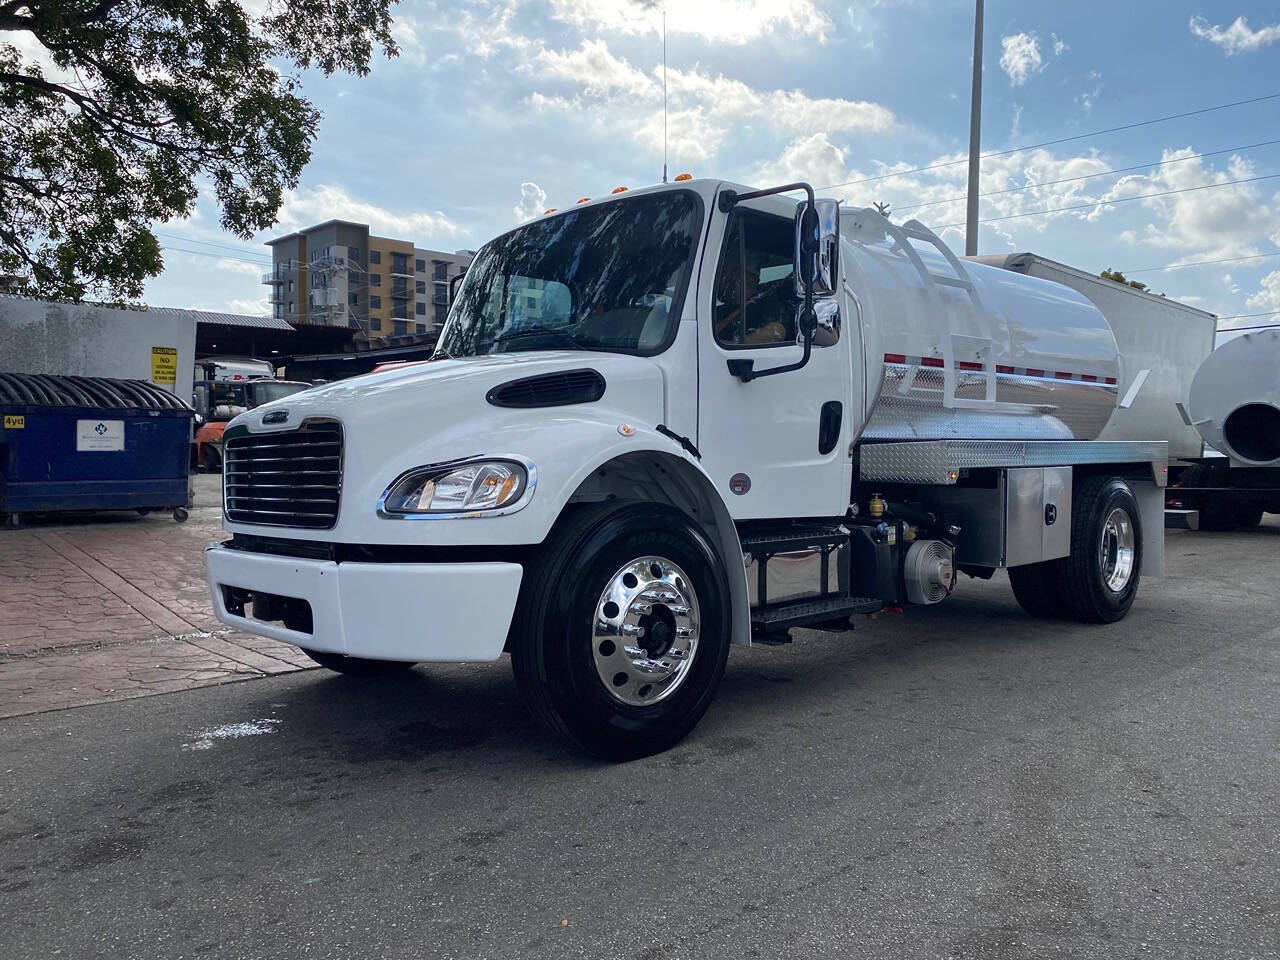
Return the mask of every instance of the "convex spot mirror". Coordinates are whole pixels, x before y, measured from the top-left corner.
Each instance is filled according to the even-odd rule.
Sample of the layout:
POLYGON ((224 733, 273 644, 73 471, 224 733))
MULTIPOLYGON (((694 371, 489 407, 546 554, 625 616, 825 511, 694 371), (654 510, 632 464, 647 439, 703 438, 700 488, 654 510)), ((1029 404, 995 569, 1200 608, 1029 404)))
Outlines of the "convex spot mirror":
POLYGON ((798 203, 795 218, 796 230, 794 272, 797 297, 803 297, 808 287, 815 298, 831 297, 837 293, 839 281, 839 202, 831 199, 816 199, 811 206, 807 200, 798 203))

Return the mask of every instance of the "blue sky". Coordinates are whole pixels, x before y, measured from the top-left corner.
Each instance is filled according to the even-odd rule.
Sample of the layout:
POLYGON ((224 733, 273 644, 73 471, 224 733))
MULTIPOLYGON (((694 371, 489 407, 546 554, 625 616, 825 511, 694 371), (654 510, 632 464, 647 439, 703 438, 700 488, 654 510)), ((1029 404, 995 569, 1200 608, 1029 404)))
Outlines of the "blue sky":
MULTIPOLYGON (((147 286, 148 303, 264 313, 265 238, 333 216, 366 221, 378 231, 445 251, 474 246, 544 208, 659 180, 662 166, 661 4, 644 0, 404 0, 394 9, 401 58, 377 62, 368 78, 306 76, 305 92, 324 114, 311 164, 282 211, 280 227, 246 244, 218 230, 216 209, 204 202, 193 219, 159 226, 167 270, 147 286)), ((891 202, 897 219, 920 218, 961 250, 965 168, 958 163, 919 173, 903 172, 963 158, 966 150, 973 5, 965 0, 687 0, 667 10, 669 169, 761 185, 803 177, 820 186, 880 176, 881 180, 823 191, 852 203, 891 202)), ((1032 251, 1094 271, 1113 266, 1167 294, 1225 316, 1280 312, 1280 178, 1231 183, 1280 173, 1280 142, 1280 122, 1280 98, 987 159, 983 164, 983 193, 982 217, 1003 219, 982 226, 980 253, 1032 251), (1226 258, 1233 262, 1160 271, 1145 268, 1226 258), (1036 216, 1020 214, 1099 202, 1106 204, 1036 216), (1092 175, 1147 164, 1123 174, 1092 175)), ((1280 10, 1272 0, 1033 3, 989 0, 986 7, 983 150, 1000 151, 1280 92, 1280 10)), ((1280 320, 1277 315, 1237 321, 1242 324, 1280 320)), ((241 0, 254 9, 280 0, 241 0)))

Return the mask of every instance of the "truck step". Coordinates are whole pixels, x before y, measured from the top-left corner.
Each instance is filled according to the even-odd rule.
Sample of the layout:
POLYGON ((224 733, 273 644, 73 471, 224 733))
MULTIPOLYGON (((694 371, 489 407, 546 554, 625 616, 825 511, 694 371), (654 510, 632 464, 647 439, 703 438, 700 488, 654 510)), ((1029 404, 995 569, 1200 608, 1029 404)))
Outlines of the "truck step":
POLYGON ((1165 528, 1170 529, 1176 529, 1199 530, 1199 510, 1185 509, 1165 508, 1165 528))
POLYGON ((791 628, 818 624, 827 625, 838 620, 845 620, 856 614, 874 613, 884 608, 884 603, 878 599, 842 596, 788 602, 752 610, 752 625, 754 634, 770 635, 782 633, 791 628))
POLYGON ((815 524, 792 524, 760 534, 747 534, 740 538, 741 548, 744 554, 750 554, 758 556, 802 550, 817 545, 837 545, 847 542, 848 534, 838 527, 815 524))

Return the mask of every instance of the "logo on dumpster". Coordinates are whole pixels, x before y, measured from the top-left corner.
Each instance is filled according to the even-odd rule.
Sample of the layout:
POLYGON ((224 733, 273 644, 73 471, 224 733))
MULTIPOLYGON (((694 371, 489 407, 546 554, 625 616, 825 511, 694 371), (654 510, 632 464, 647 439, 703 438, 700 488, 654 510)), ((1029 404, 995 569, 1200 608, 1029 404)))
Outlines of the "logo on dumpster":
POLYGON ((101 436, 105 435, 107 431, 107 428, 105 424, 99 421, 94 428, 95 433, 101 436))

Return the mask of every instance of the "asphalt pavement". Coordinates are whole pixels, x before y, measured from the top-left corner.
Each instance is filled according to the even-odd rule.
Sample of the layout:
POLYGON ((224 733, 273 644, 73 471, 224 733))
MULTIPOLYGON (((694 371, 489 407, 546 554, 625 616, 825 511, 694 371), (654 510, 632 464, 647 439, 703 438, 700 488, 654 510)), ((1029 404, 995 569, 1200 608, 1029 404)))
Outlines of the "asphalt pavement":
POLYGON ((845 635, 799 631, 791 647, 734 650, 719 698, 691 738, 666 754, 617 767, 590 761, 548 738, 525 717, 506 663, 420 668, 390 681, 358 681, 313 671, 0 721, 0 957, 459 958, 910 957, 1255 958, 1276 956, 1280 941, 1280 525, 1274 517, 1259 531, 1230 534, 1170 532, 1168 578, 1146 580, 1131 616, 1119 625, 1089 628, 1025 617, 1001 575, 988 584, 962 578, 956 597, 939 606, 863 622, 845 635))

